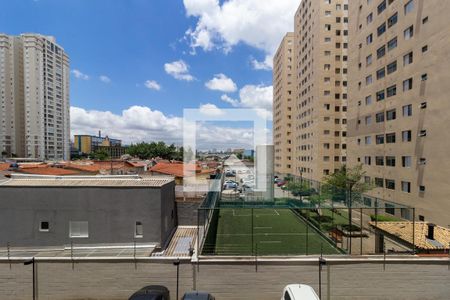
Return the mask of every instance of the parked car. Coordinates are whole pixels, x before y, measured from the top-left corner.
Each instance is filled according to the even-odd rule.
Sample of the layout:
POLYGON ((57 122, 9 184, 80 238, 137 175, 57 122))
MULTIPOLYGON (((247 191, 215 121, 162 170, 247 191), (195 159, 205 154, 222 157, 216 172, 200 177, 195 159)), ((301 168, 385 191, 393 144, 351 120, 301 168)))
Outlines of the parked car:
POLYGON ((281 180, 276 183, 278 187, 281 187, 285 185, 286 183, 286 181, 282 180, 281 180))
POLYGON ((152 285, 144 287, 143 288, 133 294, 129 299, 130 300, 170 300, 169 290, 164 286, 156 285, 152 285))
POLYGON ((284 288, 281 300, 320 300, 320 299, 311 286, 303 284, 289 284, 284 288))
POLYGON ((182 299, 183 300, 215 300, 215 297, 210 294, 206 292, 200 292, 197 291, 193 292, 189 292, 185 293, 182 299))

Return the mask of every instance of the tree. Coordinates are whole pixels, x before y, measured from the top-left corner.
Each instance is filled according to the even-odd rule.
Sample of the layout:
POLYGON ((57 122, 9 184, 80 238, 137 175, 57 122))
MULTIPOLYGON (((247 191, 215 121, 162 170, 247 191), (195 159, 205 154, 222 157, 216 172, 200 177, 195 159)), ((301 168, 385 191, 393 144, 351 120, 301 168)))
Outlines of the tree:
POLYGON ((1 152, 2 158, 5 157, 8 153, 8 152, 4 150, 1 152))
POLYGON ((109 154, 106 150, 102 149, 98 149, 100 150, 96 150, 93 154, 93 159, 103 161, 109 159, 109 154))
MULTIPOLYGON (((348 228, 352 228, 352 214, 353 198, 354 194, 359 197, 362 194, 368 191, 373 188, 372 184, 363 180, 365 173, 362 169, 362 163, 352 168, 348 168, 344 165, 336 172, 330 175, 325 177, 325 190, 334 191, 333 196, 336 190, 341 193, 343 192, 344 196, 347 195, 348 216, 349 226, 348 228)), ((349 242, 349 254, 351 254, 351 243, 352 239, 350 237, 349 242)))
POLYGON ((316 191, 306 182, 298 182, 290 180, 286 185, 286 189, 290 191, 291 192, 293 196, 300 197, 301 201, 303 196, 310 196, 316 191))

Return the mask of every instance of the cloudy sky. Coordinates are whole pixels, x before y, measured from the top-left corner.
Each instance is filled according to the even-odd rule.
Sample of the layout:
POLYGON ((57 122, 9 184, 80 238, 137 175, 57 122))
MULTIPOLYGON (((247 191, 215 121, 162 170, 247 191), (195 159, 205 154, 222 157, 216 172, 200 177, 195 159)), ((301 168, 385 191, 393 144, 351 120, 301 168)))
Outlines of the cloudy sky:
MULTIPOLYGON (((293 16, 300 0, 94 0, 16 0, 12 1, 0 1, 0 32, 15 35, 26 32, 32 32, 55 36, 57 41, 71 57, 71 121, 72 133, 95 134, 98 130, 129 143, 141 141, 163 140, 181 145, 183 108, 198 108, 202 114, 216 115, 224 108, 261 108, 271 110, 272 94, 271 77, 272 57, 285 32, 293 30, 293 16)), ((198 132, 204 147, 216 148, 250 146, 249 135, 250 129, 242 124, 200 124, 198 132)))

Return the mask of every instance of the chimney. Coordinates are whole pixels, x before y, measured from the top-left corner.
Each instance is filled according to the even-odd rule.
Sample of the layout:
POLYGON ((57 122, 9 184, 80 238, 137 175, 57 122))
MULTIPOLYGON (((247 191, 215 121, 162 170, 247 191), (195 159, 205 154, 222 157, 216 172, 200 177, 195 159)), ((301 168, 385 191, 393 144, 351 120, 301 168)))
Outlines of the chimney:
POLYGON ((98 135, 99 139, 101 136, 101 130, 99 130, 98 135))
POLYGON ((434 240, 434 232, 435 224, 431 223, 426 224, 428 225, 428 231, 427 238, 431 240, 434 240))

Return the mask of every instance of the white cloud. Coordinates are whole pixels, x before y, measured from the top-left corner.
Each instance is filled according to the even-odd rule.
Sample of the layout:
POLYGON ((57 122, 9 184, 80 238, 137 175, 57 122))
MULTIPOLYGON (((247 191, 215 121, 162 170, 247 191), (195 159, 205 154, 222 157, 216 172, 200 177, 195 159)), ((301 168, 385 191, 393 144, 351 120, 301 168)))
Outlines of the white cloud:
POLYGON ((74 69, 70 72, 78 79, 87 80, 89 80, 90 77, 87 75, 76 69, 74 69))
POLYGON ((245 85, 239 92, 239 99, 234 99, 225 94, 221 96, 221 100, 228 103, 234 107, 249 108, 262 109, 259 113, 262 117, 272 119, 273 86, 255 85, 245 85))
POLYGON ((166 63, 164 66, 166 73, 170 75, 179 80, 190 81, 194 80, 195 78, 190 74, 189 73, 189 67, 183 60, 179 60, 171 63, 166 63))
POLYGON ((220 4, 219 0, 183 0, 187 16, 198 18, 195 28, 189 28, 186 32, 185 38, 187 38, 194 53, 198 47, 206 51, 214 49, 221 49, 226 52, 239 43, 243 43, 261 50, 267 55, 261 63, 254 59, 252 65, 258 69, 268 69, 272 65, 271 60, 282 39, 286 32, 293 31, 294 27, 294 15, 299 5, 300 0, 228 0, 220 4))
POLYGON ((213 79, 205 83, 206 87, 211 90, 215 90, 225 92, 234 92, 238 89, 236 85, 230 77, 229 79, 226 75, 222 74, 216 74, 213 79))
MULTIPOLYGON (((107 111, 88 110, 77 107, 71 107, 70 111, 71 115, 71 126, 72 134, 89 134, 96 135, 99 130, 113 138, 121 139, 126 144, 141 142, 161 141, 182 145, 183 129, 183 119, 176 116, 168 116, 159 111, 143 106, 132 106, 118 114, 107 111)), ((197 147, 200 149, 210 149, 214 148, 221 149, 246 147, 245 148, 253 147, 253 128, 239 128, 227 126, 219 126, 206 122, 197 124, 197 147)), ((206 104, 201 107, 205 111, 218 113, 221 110, 212 104, 206 104)))
POLYGON ((221 100, 230 104, 234 107, 238 107, 239 105, 239 101, 232 98, 225 94, 221 96, 221 100))
POLYGON ((271 70, 273 67, 273 55, 267 55, 264 61, 259 61, 255 59, 252 56, 251 61, 251 63, 252 67, 256 70, 271 70))
POLYGON ((223 113, 216 105, 208 103, 209 104, 200 105, 199 110, 201 114, 209 116, 218 116, 223 114, 223 113))
POLYGON ((100 75, 102 76, 99 76, 99 78, 102 82, 106 83, 110 83, 111 81, 111 80, 108 76, 104 75, 100 75))
POLYGON ((160 83, 159 85, 156 81, 152 80, 148 80, 144 83, 145 87, 147 87, 149 89, 155 90, 159 91, 161 88, 160 83))
POLYGON ((272 110, 273 94, 273 86, 255 85, 245 85, 239 92, 239 99, 234 99, 226 95, 222 95, 221 100, 230 104, 235 107, 252 108, 259 108, 268 110, 272 110))

